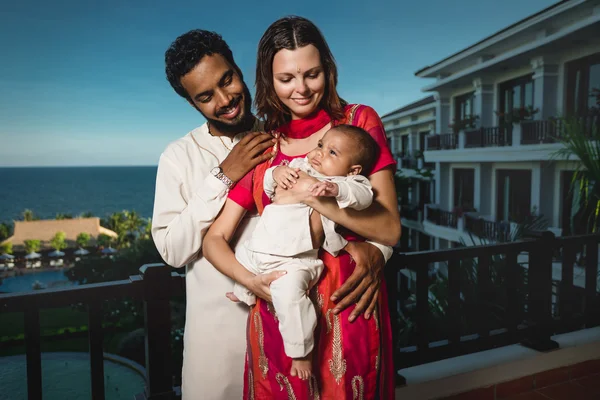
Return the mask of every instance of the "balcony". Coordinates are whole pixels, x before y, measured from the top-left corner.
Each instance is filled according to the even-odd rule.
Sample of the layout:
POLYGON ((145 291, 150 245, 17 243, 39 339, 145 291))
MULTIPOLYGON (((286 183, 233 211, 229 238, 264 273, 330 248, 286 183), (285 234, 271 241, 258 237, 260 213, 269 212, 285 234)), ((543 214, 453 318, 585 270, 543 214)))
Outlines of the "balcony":
POLYGON ((426 205, 426 220, 436 225, 450 228, 457 229, 458 227, 459 216, 458 213, 450 211, 446 211, 431 205, 426 205))
POLYGON ((185 294, 185 277, 173 272, 162 264, 148 264, 140 267, 140 275, 132 276, 129 280, 117 281, 21 293, 0 294, 0 313, 8 312, 23 313, 25 322, 24 343, 26 350, 28 399, 42 399, 42 367, 41 350, 42 336, 39 311, 51 308, 68 307, 75 303, 87 306, 88 316, 87 335, 88 333, 91 376, 91 392, 93 400, 105 398, 104 363, 103 345, 104 331, 108 328, 103 325, 103 303, 108 300, 130 298, 144 302, 145 336, 145 378, 146 384, 145 391, 136 396, 136 400, 167 399, 175 399, 179 390, 173 387, 174 372, 171 365, 171 321, 170 298, 185 294))
MULTIPOLYGON (((433 135, 427 136, 425 158, 429 162, 504 162, 508 160, 513 161, 548 161, 563 145, 557 140, 564 130, 563 120, 553 119, 551 120, 542 120, 524 121, 509 128, 505 127, 484 127, 476 129, 462 130, 458 133, 433 135)), ((593 130, 600 126, 600 115, 579 116, 577 120, 591 137, 593 130)))
POLYGON ((532 239, 510 243, 445 250, 399 254, 391 261, 395 267, 387 270, 386 280, 389 288, 394 337, 399 349, 394 354, 401 381, 407 385, 396 389, 396 398, 493 399, 504 381, 523 382, 529 376, 529 385, 521 388, 521 392, 534 391, 531 375, 538 376, 537 388, 570 380, 557 377, 558 372, 569 370, 568 366, 583 362, 595 366, 593 374, 600 372, 600 329, 598 278, 598 234, 556 239, 551 232, 545 232, 532 239), (444 265, 445 274, 432 275, 432 265, 444 265), (542 375, 551 369, 553 376, 548 384, 542 384, 542 375))
POLYGON ((511 224, 509 223, 488 220, 480 216, 474 216, 469 214, 465 214, 464 219, 464 226, 466 231, 471 233, 476 236, 483 238, 492 242, 507 242, 511 240, 511 224))
MULTIPOLYGON (((550 120, 541 120, 525 121, 521 122, 521 145, 530 145, 537 144, 556 143, 560 137, 564 134, 565 125, 563 120, 557 119, 552 119, 550 120)), ((591 137, 594 127, 600 127, 600 114, 592 115, 577 117, 576 119, 576 123, 580 124, 583 128, 591 137)))
POLYGON ((484 127, 474 130, 464 131, 465 139, 464 148, 476 148, 498 146, 510 146, 512 139, 512 129, 498 127, 482 128, 484 127))
MULTIPOLYGON (((554 349, 557 354, 560 341, 553 336, 600 326, 599 299, 596 287, 598 270, 598 245, 600 234, 558 239, 549 233, 543 233, 539 239, 498 245, 404 254, 395 254, 386 270, 391 318, 395 343, 394 359, 396 371, 400 370, 397 398, 424 398, 406 395, 406 390, 421 390, 419 385, 411 384, 413 368, 431 368, 428 364, 490 349, 522 343, 533 353, 554 349), (438 281, 432 280, 430 264, 447 264, 446 278, 438 281), (561 276, 553 278, 554 254, 560 254, 561 276), (468 280, 465 271, 474 272, 477 280, 468 280), (526 269, 521 258, 522 253, 527 255, 526 269), (436 304, 443 304, 441 315, 436 304), (527 271, 527 279, 523 279, 523 271, 527 271), (583 275, 584 286, 578 283, 583 275)), ((109 300, 131 298, 144 302, 146 365, 145 372, 146 390, 136 396, 136 400, 177 399, 179 390, 172 385, 175 372, 172 368, 170 339, 171 319, 169 300, 185 293, 184 276, 174 273, 162 264, 149 264, 142 267, 139 274, 126 280, 15 294, 0 294, 0 311, 24 313, 28 399, 42 399, 42 383, 40 311, 47 308, 64 307, 78 302, 87 306, 92 399, 105 399, 103 344, 102 302, 109 300)), ((466 388, 458 379, 449 392, 440 391, 437 395, 451 395, 466 388)), ((451 225, 450 217, 440 213, 436 218, 451 225)), ((468 384, 475 387, 482 382, 471 379, 468 384)), ((538 372, 529 367, 527 375, 538 372)), ((427 383, 428 391, 436 385, 427 383)))

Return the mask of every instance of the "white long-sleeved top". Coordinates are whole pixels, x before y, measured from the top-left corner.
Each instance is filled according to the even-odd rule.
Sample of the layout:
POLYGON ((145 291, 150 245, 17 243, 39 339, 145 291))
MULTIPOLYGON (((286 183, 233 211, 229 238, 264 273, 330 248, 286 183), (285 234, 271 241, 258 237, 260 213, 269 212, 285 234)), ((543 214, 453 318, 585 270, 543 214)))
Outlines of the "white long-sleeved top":
MULTIPOLYGON (((201 254, 203 236, 217 217, 225 202, 228 192, 227 187, 210 173, 211 169, 219 165, 227 156, 230 148, 242 138, 240 134, 232 140, 226 137, 212 137, 205 124, 168 145, 159 160, 152 226, 152 235, 157 248, 167 264, 176 267, 186 266, 186 322, 184 336, 184 353, 182 394, 184 400, 206 399, 213 400, 241 398, 243 390, 243 371, 245 355, 245 334, 247 315, 247 306, 230 302, 224 294, 233 290, 234 282, 216 270, 201 254)), ((231 243, 232 247, 248 239, 258 219, 255 215, 245 216, 231 243)))
MULTIPOLYGON (((302 204, 282 205, 272 204, 267 207, 248 246, 251 250, 268 254, 275 254, 285 256, 291 256, 312 249, 312 242, 308 225, 300 223, 303 213, 309 207, 302 204), (274 246, 278 248, 278 252, 274 252, 274 246), (270 240, 264 240, 267 236, 270 240)), ((372 187, 368 178, 358 175, 341 177, 337 176, 325 176, 314 169, 310 164, 307 157, 293 159, 289 164, 289 168, 297 168, 311 176, 321 180, 328 180, 334 182, 338 185, 339 191, 336 201, 340 208, 352 208, 360 211, 367 208, 372 204, 373 196, 372 187)), ((325 239, 322 248, 334 256, 347 244, 346 240, 335 231, 335 223, 322 215, 321 218, 325 239)), ((270 197, 274 196, 276 185, 273 176, 273 171, 279 166, 273 166, 266 170, 263 182, 264 192, 270 197)), ((393 248, 372 241, 366 241, 379 249, 384 257, 386 264, 393 254, 393 248)))

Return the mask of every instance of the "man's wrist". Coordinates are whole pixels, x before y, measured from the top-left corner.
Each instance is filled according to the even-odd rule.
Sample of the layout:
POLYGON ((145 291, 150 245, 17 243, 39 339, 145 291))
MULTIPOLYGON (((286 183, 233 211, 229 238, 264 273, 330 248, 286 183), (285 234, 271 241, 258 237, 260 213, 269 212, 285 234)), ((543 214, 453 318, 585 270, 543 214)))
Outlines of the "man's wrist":
POLYGON ((216 167, 211 170, 211 174, 214 176, 226 185, 228 189, 232 189, 235 184, 235 182, 227 176, 224 172, 222 166, 217 166, 219 167, 216 167))

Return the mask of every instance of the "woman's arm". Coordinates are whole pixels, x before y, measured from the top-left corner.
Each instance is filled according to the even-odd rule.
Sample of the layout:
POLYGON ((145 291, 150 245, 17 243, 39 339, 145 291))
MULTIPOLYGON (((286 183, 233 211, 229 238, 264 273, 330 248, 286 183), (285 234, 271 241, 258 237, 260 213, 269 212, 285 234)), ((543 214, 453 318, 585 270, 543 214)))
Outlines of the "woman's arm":
POLYGON ((229 244, 234 233, 245 214, 246 210, 231 199, 227 199, 222 211, 210 228, 204 239, 202 250, 204 256, 217 270, 230 278, 246 287, 256 295, 271 302, 269 286, 271 282, 285 273, 279 271, 256 276, 241 265, 237 260, 234 253, 229 244))
MULTIPOLYGON (((392 169, 386 168, 377 172, 369 177, 374 193, 374 201, 370 207, 361 211, 350 209, 340 209, 334 199, 325 197, 305 196, 303 202, 331 220, 372 241, 391 246, 396 245, 400 238, 401 232, 401 226, 392 169), (380 229, 383 225, 387 229, 380 229)), ((292 190, 297 186, 301 187, 302 185, 296 185, 292 190)))

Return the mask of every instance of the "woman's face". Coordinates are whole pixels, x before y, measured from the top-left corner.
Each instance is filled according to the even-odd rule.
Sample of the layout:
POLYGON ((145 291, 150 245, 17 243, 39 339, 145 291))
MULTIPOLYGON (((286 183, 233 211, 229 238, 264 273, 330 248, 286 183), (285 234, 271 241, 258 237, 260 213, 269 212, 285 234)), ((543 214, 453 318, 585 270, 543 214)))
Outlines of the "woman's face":
POLYGON ((312 44, 293 50, 283 49, 276 53, 273 60, 273 82, 275 91, 278 98, 291 112, 292 119, 299 119, 307 116, 317 109, 325 90, 325 74, 321 63, 319 51, 312 44))

